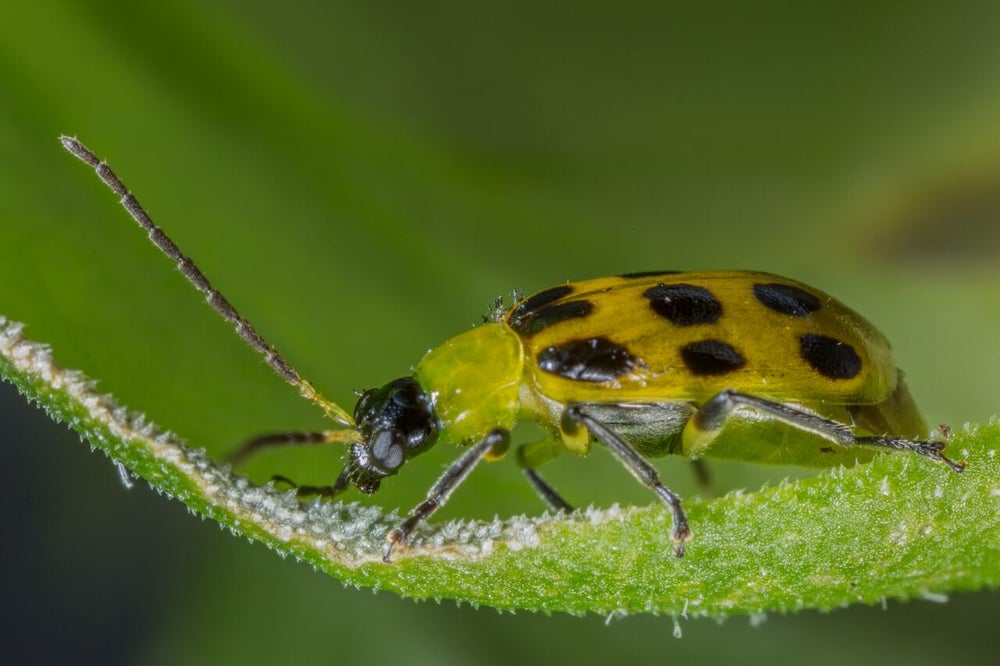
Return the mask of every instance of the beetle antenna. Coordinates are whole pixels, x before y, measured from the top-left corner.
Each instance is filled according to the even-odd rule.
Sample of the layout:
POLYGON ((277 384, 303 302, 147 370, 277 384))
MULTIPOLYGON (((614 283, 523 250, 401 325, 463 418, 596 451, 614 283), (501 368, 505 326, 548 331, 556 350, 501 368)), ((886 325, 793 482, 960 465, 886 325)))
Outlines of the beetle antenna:
POLYGON ((290 384, 298 389, 301 395, 320 407, 330 419, 346 427, 355 428, 354 421, 350 414, 337 404, 327 400, 286 361, 275 348, 268 343, 245 318, 238 313, 220 292, 213 287, 201 271, 153 221, 138 201, 128 190, 121 180, 104 161, 98 159, 94 153, 74 137, 62 135, 60 140, 65 149, 82 161, 92 167, 100 178, 120 199, 121 204, 135 221, 146 231, 149 239, 160 251, 176 262, 177 267, 184 276, 196 289, 204 294, 208 303, 226 320, 234 325, 236 333, 261 355, 272 369, 290 384))

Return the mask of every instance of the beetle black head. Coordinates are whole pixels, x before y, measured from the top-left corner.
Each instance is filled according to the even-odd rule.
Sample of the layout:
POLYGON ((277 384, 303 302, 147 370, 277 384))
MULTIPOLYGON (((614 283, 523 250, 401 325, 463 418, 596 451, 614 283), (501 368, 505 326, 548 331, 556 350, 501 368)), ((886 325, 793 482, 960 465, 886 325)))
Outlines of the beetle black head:
POLYGON ((358 400, 354 414, 357 430, 363 440, 351 446, 347 477, 360 491, 369 494, 377 491, 383 478, 396 474, 406 461, 430 448, 437 439, 439 427, 428 395, 413 378, 402 378, 393 381, 380 388, 365 391, 358 400))

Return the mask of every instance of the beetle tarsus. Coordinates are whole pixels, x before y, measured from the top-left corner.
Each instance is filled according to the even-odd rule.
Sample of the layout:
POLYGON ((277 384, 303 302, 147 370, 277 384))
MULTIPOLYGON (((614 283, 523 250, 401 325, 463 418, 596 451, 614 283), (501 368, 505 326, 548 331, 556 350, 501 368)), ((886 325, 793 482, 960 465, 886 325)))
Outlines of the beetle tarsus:
POLYGON ((964 471, 967 465, 967 461, 963 460, 958 462, 952 460, 940 453, 937 459, 947 465, 956 473, 960 473, 964 471))
POLYGON ((392 561, 392 555, 397 545, 404 543, 412 530, 413 524, 406 528, 406 522, 404 524, 392 530, 388 535, 383 550, 383 562, 389 565, 392 561))
POLYGON ((919 450, 918 452, 936 461, 941 462, 947 465, 956 473, 960 473, 965 470, 967 463, 965 460, 957 462, 944 455, 943 452, 947 443, 940 441, 929 441, 925 443, 928 445, 927 450, 919 450))
POLYGON ((674 522, 675 526, 673 531, 672 538, 675 543, 674 553, 677 558, 681 558, 685 556, 686 542, 692 538, 692 533, 687 523, 682 511, 679 517, 676 512, 674 515, 674 522), (679 518, 681 522, 677 522, 679 518))

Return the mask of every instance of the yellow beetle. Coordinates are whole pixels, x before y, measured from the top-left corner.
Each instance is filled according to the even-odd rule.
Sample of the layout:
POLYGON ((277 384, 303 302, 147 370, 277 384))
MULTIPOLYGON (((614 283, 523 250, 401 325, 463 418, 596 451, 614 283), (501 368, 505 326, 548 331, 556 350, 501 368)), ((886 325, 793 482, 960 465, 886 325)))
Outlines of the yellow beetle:
POLYGON ((549 288, 496 313, 484 324, 450 339, 426 354, 411 375, 362 393, 352 414, 324 398, 288 364, 226 300, 152 221, 111 169, 75 138, 61 137, 65 148, 95 169, 158 248, 177 262, 178 268, 273 369, 341 426, 328 431, 269 434, 250 440, 230 458, 235 462, 268 445, 344 443, 350 447, 347 463, 335 483, 327 487, 299 487, 300 492, 333 496, 353 486, 365 493, 376 493, 383 478, 397 474, 406 462, 440 442, 467 447, 405 519, 387 537, 384 560, 442 505, 482 458, 501 458, 510 447, 509 430, 522 418, 538 422, 548 433, 544 439, 519 446, 516 457, 537 493, 555 510, 570 511, 571 507, 535 470, 565 450, 585 456, 594 441, 602 442, 639 481, 653 490, 671 511, 676 555, 681 556, 691 533, 679 497, 660 482, 657 471, 644 457, 677 453, 696 460, 705 457, 823 467, 869 459, 878 448, 910 451, 962 471, 965 465, 943 456, 944 443, 924 439, 928 431, 893 361, 887 340, 865 319, 830 296, 795 281, 765 273, 738 271, 646 272, 582 281, 549 288))

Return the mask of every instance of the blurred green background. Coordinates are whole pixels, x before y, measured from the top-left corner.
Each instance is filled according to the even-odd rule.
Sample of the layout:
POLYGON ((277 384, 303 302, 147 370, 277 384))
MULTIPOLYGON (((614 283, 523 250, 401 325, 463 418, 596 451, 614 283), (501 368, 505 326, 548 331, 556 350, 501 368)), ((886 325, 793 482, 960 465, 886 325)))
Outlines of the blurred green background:
MULTIPOLYGON (((682 3, 463 3, 67 2, 40 0, 3 8, 0 36, 0 313, 29 324, 29 337, 52 344, 59 362, 85 371, 126 403, 216 454, 259 432, 323 427, 322 419, 241 343, 147 242, 93 175, 59 148, 57 134, 74 133, 114 166, 156 219, 242 312, 311 380, 338 401, 407 372, 426 349, 480 321, 494 297, 517 288, 531 292, 566 280, 648 269, 747 268, 786 274, 822 288, 861 311, 887 333, 918 401, 933 423, 983 421, 998 412, 1000 349, 1000 4, 842 3, 823 8, 793 3, 724 3, 697 9, 682 3)), ((799 663, 976 661, 992 648, 995 593, 959 594, 943 605, 924 601, 753 621, 683 621, 680 641, 670 619, 508 615, 351 589, 200 522, 141 484, 126 492, 112 466, 3 385, 0 389, 0 497, 8 518, 2 551, 4 652, 38 662, 86 660, 135 664, 400 661, 412 664, 573 662, 799 663)), ((510 461, 478 470, 440 517, 538 512, 539 504, 510 461)), ((589 458, 554 462, 548 476, 576 503, 650 502, 643 490, 599 451, 589 458)), ((246 469, 258 481, 280 472, 308 484, 327 482, 338 472, 339 451, 296 451, 263 455, 246 469)), ((416 502, 455 451, 433 451, 374 499, 390 507, 416 502)), ((719 487, 750 487, 800 471, 715 466, 719 487)), ((683 495, 698 493, 683 461, 662 461, 663 472, 683 495)))

